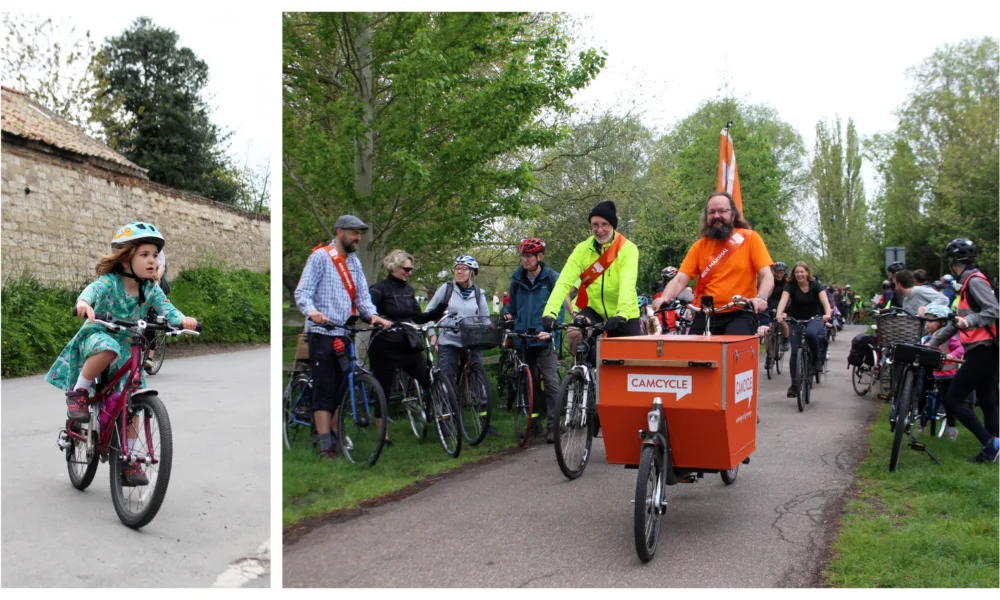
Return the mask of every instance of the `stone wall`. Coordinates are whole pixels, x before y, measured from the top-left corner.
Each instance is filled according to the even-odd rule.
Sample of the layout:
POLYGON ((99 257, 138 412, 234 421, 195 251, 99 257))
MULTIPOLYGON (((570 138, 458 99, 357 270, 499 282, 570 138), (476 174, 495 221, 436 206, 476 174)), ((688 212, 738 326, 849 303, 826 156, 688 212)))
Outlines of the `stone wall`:
POLYGON ((111 237, 120 226, 131 221, 146 221, 155 224, 166 238, 165 252, 170 275, 174 277, 182 270, 211 262, 262 272, 270 267, 270 220, 268 216, 247 212, 143 179, 131 177, 75 160, 73 155, 53 154, 8 141, 5 135, 2 151, 2 208, 2 277, 17 276, 27 267, 41 283, 77 288, 93 280, 96 261, 109 251, 111 237))

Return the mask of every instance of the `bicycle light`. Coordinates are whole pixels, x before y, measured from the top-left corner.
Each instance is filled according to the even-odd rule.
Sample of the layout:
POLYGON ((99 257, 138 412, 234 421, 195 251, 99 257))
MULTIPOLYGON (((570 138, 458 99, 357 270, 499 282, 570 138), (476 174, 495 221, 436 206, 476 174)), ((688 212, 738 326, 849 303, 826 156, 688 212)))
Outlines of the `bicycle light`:
POLYGON ((648 432, 655 432, 659 431, 661 416, 662 399, 659 397, 655 397, 653 403, 653 409, 647 414, 648 426, 648 432))

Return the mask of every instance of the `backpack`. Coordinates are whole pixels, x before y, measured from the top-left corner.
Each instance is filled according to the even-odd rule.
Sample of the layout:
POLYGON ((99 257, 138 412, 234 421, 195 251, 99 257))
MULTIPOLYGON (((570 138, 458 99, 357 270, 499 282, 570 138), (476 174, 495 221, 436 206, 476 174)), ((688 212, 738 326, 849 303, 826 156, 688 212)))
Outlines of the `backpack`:
POLYGON ((870 366, 874 366, 872 351, 874 348, 876 340, 875 336, 871 335, 859 334, 852 339, 851 345, 851 349, 848 356, 848 365, 853 366, 860 366, 865 365, 870 366))
MULTIPOLYGON (((445 284, 447 286, 444 299, 442 303, 446 310, 454 291, 455 286, 454 281, 450 281, 445 284)), ((473 285, 477 309, 477 316, 482 316, 478 314, 481 301, 481 290, 479 286, 473 285)))

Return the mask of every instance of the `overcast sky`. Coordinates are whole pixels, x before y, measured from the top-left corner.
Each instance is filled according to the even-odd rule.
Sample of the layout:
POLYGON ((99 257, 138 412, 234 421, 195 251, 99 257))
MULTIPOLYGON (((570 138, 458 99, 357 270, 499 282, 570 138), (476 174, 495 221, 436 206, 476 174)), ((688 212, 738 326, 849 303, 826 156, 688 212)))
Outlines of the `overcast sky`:
MULTIPOLYGON (((585 21, 585 40, 608 51, 608 64, 592 85, 573 100, 577 106, 603 108, 639 103, 646 123, 662 131, 693 112, 701 101, 722 96, 727 80, 732 95, 748 102, 770 105, 803 136, 808 151, 812 151, 818 119, 853 118, 860 136, 893 130, 898 122, 892 112, 903 103, 911 86, 904 73, 943 45, 1000 33, 1000 2, 947 1, 932 4, 885 2, 776 3, 738 2, 685 3, 664 8, 624 10, 591 13, 585 21)), ((870 171, 867 192, 873 192, 870 171)))
POLYGON ((105 38, 117 36, 139 16, 148 16, 156 25, 174 30, 179 36, 179 46, 188 47, 209 66, 209 83, 203 95, 213 110, 212 122, 233 133, 229 152, 242 163, 249 156, 250 166, 255 168, 271 159, 278 151, 280 143, 280 10, 231 11, 223 14, 213 14, 197 10, 170 10, 167 4, 149 4, 150 8, 133 3, 133 8, 126 10, 93 11, 70 17, 80 32, 89 30, 97 46, 101 47, 105 38))

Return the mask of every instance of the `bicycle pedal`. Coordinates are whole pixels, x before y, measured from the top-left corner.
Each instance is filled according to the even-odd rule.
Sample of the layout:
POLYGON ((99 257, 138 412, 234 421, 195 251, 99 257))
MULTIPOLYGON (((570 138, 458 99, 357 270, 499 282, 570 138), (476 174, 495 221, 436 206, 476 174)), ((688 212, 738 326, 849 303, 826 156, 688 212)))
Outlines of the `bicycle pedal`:
POLYGON ((697 477, 692 476, 687 478, 681 479, 678 480, 679 483, 696 483, 697 481, 697 477))
POLYGON ((920 442, 910 442, 909 447, 912 449, 920 451, 926 451, 926 445, 920 442))

